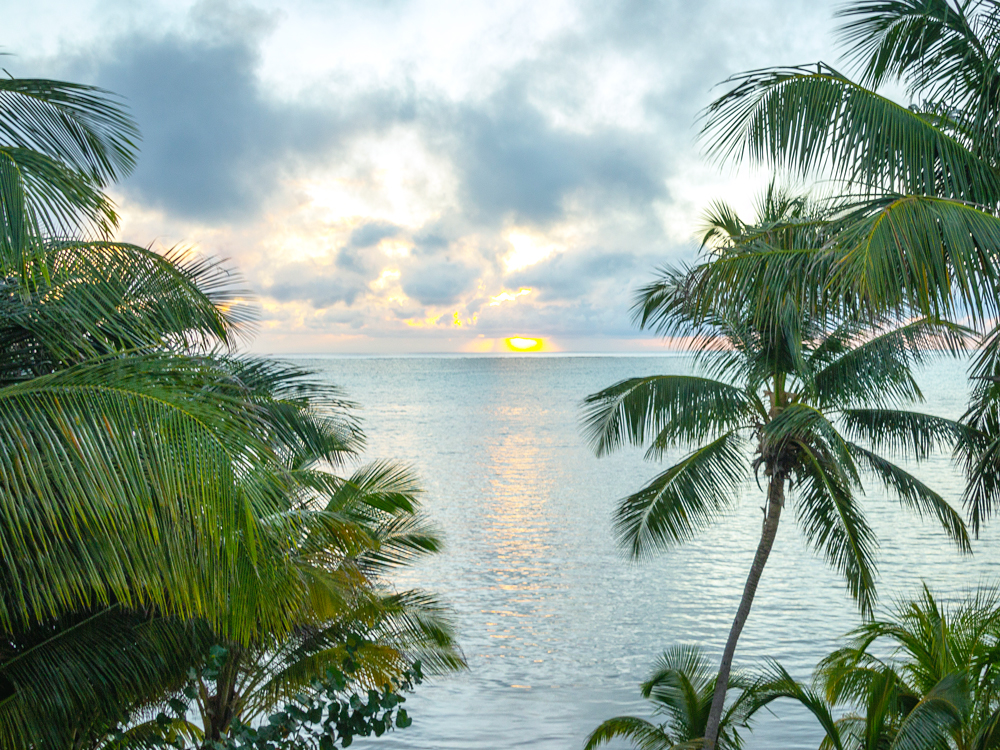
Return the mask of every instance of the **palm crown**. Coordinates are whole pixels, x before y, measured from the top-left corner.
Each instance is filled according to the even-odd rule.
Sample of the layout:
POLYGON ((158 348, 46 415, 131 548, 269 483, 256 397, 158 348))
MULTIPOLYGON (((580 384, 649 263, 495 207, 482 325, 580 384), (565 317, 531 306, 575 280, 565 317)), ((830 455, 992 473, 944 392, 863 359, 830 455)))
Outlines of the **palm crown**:
MULTIPOLYGON (((657 659, 652 674, 641 686, 641 694, 653 704, 655 714, 664 718, 658 724, 638 717, 620 716, 606 720, 591 733, 583 750, 593 750, 620 737, 630 740, 634 747, 644 750, 680 750, 695 747, 698 740, 704 735, 716 677, 704 652, 696 646, 677 645, 670 648, 657 659)), ((752 705, 750 694, 742 692, 727 708, 722 724, 718 746, 724 750, 734 750, 741 747, 738 729, 747 724, 747 711, 752 705)), ((729 688, 744 691, 751 683, 743 675, 733 675, 729 681, 729 688)))
POLYGON ((810 711, 823 727, 826 736, 821 747, 842 750, 879 747, 925 750, 947 747, 969 750, 994 747, 1000 732, 1000 702, 996 655, 1000 630, 1000 601, 997 590, 980 590, 956 607, 942 605, 925 586, 917 600, 900 602, 885 616, 866 623, 847 635, 846 644, 826 657, 817 667, 813 686, 798 684, 779 664, 774 663, 746 690, 749 715, 781 698, 794 699, 810 711), (846 706, 847 712, 835 719, 834 709, 846 706))
POLYGON ((786 272, 781 283, 772 282, 766 307, 751 294, 717 308, 705 305, 700 281, 722 261, 786 243, 823 243, 826 224, 810 220, 806 203, 775 199, 773 193, 763 203, 773 212, 755 225, 729 221, 740 233, 728 234, 709 261, 691 269, 665 270, 659 280, 640 291, 635 307, 638 323, 689 342, 705 375, 666 375, 624 380, 586 399, 585 429, 598 455, 629 444, 649 444, 647 457, 658 458, 676 447, 693 447, 692 451, 617 505, 615 527, 620 540, 635 557, 685 541, 730 509, 751 477, 765 480, 768 499, 761 538, 719 672, 708 747, 714 746, 730 664, 775 536, 788 489, 804 536, 844 575, 849 590, 866 616, 875 603, 875 537, 859 502, 864 474, 873 475, 910 510, 935 517, 961 549, 969 550, 969 537, 961 516, 936 492, 882 454, 899 453, 920 461, 938 446, 955 444, 967 431, 955 421, 899 409, 899 404, 923 398, 910 370, 933 348, 961 349, 969 331, 927 316, 896 327, 889 322, 834 314, 814 315, 802 305, 802 278, 786 272))

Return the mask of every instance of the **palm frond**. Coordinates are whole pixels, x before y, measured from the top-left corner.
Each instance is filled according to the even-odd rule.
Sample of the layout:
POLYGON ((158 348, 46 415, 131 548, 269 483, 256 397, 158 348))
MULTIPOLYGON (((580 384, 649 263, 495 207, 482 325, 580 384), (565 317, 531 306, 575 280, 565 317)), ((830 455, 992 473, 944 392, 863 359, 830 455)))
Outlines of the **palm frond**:
POLYGON ((0 615, 6 626, 61 616, 65 611, 118 601, 127 606, 156 605, 162 612, 205 617, 237 639, 247 637, 265 623, 280 629, 289 616, 281 602, 292 593, 268 587, 296 585, 277 576, 284 561, 264 555, 262 546, 269 544, 256 519, 272 510, 274 486, 260 482, 250 466, 274 466, 267 483, 283 481, 266 426, 227 371, 197 358, 153 357, 101 360, 0 389, 1 494, 0 559, 5 560, 0 615), (250 576, 258 582, 233 594, 232 583, 250 576))
POLYGON ((2 355, 3 369, 13 375, 28 362, 66 364, 115 351, 153 347, 183 352, 220 346, 234 347, 252 319, 238 275, 219 261, 172 251, 164 255, 133 245, 105 242, 87 243, 47 242, 34 253, 24 274, 8 267, 0 294, 4 316, 0 331, 5 350, 2 355))
POLYGON ((844 224, 836 239, 838 258, 831 283, 843 294, 853 294, 871 309, 882 310, 909 307, 925 315, 946 316, 960 309, 957 300, 980 322, 998 313, 994 288, 1000 275, 991 249, 1000 244, 1000 219, 969 203, 947 198, 919 195, 894 195, 888 194, 863 205, 844 219, 844 224))
POLYGON ((92 86, 42 79, 4 78, 0 80, 0 142, 38 151, 68 164, 75 170, 90 175, 104 186, 125 177, 134 166, 139 136, 138 128, 119 98, 109 92, 92 86))
POLYGON ((636 750, 670 750, 677 746, 672 738, 660 727, 638 717, 621 716, 606 720, 600 725, 588 736, 584 750, 593 750, 618 738, 630 741, 636 750))
MULTIPOLYGON (((923 318, 892 329, 860 343, 847 340, 841 343, 843 354, 831 357, 828 349, 817 350, 812 359, 827 359, 816 374, 814 380, 818 398, 823 405, 847 406, 862 403, 869 405, 881 404, 886 405, 895 400, 921 400, 922 395, 912 374, 912 368, 927 360, 929 349, 935 348, 954 354, 964 351, 974 333, 969 329, 947 321, 923 318)), ((861 334, 854 325, 848 328, 860 338, 861 334)), ((824 343, 836 341, 838 337, 831 336, 824 343)))
POLYGON ((951 449, 962 440, 967 439, 970 431, 961 423, 941 417, 903 410, 874 408, 876 409, 843 409, 840 415, 845 434, 853 440, 864 440, 876 451, 908 455, 920 460, 927 458, 936 450, 951 449))
POLYGON ((5 633, 5 654, 0 666, 4 688, 0 696, 0 738, 5 746, 66 746, 72 736, 92 741, 120 723, 127 723, 143 707, 161 702, 165 692, 183 685, 189 667, 197 662, 211 635, 201 623, 159 619, 114 606, 91 612, 80 612, 53 622, 40 623, 27 630, 5 633))
POLYGON ((927 195, 937 195, 990 206, 1000 197, 1000 178, 958 140, 917 113, 851 81, 825 63, 810 67, 792 67, 757 70, 731 77, 726 83, 733 87, 707 107, 702 135, 709 143, 708 154, 720 161, 749 159, 806 174, 823 170, 865 192, 895 191, 927 195))
POLYGON ((847 479, 839 469, 838 462, 823 444, 815 442, 811 445, 801 444, 803 466, 796 504, 797 519, 807 539, 845 578, 849 591, 865 616, 871 615, 875 601, 875 561, 876 539, 853 495, 847 479))
POLYGON ((967 712, 969 701, 969 688, 964 676, 960 674, 951 674, 944 678, 921 698, 915 707, 908 713, 898 729, 892 745, 895 750, 922 750, 930 746, 949 746, 952 732, 961 726, 963 714, 967 712))
POLYGON ((783 409, 763 427, 762 432, 765 444, 763 449, 769 454, 790 445, 800 445, 807 454, 807 463, 811 465, 815 457, 822 459, 827 470, 835 474, 846 489, 859 483, 859 476, 845 439, 821 410, 807 403, 795 402, 783 409), (822 449, 822 455, 808 456, 808 446, 816 446, 822 449))
POLYGON ((9 238, 12 242, 0 244, 5 251, 0 259, 4 267, 9 267, 19 254, 30 250, 29 245, 23 240, 20 245, 14 243, 17 234, 13 227, 21 225, 27 239, 39 240, 46 236, 67 238, 81 235, 104 239, 109 238, 119 221, 112 202, 101 190, 101 186, 92 176, 74 169, 62 161, 35 150, 0 144, 0 162, 4 163, 3 199, 20 200, 11 204, 10 214, 5 210, 5 218, 14 219, 15 225, 0 226, 0 235, 9 238), (18 210, 22 212, 21 219, 16 218, 13 212, 18 210))
POLYGON ((962 552, 971 553, 971 544, 967 528, 960 514, 941 496, 909 473, 878 455, 854 443, 849 443, 848 447, 857 462, 880 478, 885 488, 895 494, 904 506, 922 516, 926 514, 936 517, 949 537, 953 540, 962 552))
MULTIPOLYGON (((127 175, 134 167, 139 135, 135 122, 111 93, 93 87, 51 80, 0 78, 0 164, 13 164, 23 197, 23 215, 31 235, 75 236, 81 227, 106 237, 119 223, 113 205, 102 191, 113 182, 127 175)), ((5 212, 0 229, 0 237, 10 240, 18 235, 13 225, 21 221, 11 212, 5 212)), ((10 195, 10 180, 0 179, 4 202, 10 195)), ((15 251, 24 252, 26 244, 12 245, 15 251)), ((0 249, 11 249, 4 241, 0 238, 0 249)))
POLYGON ((747 474, 746 460, 741 449, 742 441, 735 432, 729 432, 693 452, 658 476, 638 492, 623 499, 616 509, 614 527, 617 539, 633 558, 640 558, 659 548, 668 547, 689 539, 735 503, 747 474))
POLYGON ((666 448, 682 443, 697 442, 745 426, 753 404, 745 392, 736 386, 705 378, 676 375, 663 375, 625 380, 588 397, 584 402, 585 410, 583 419, 584 431, 595 453, 601 456, 627 445, 638 445, 652 439, 650 456, 660 456, 666 448))
POLYGON ((764 670, 750 686, 747 690, 750 706, 748 712, 750 716, 767 707, 778 699, 790 699, 796 701, 813 715, 825 732, 825 740, 833 750, 846 750, 842 741, 839 727, 833 717, 831 707, 819 693, 795 680, 779 662, 769 660, 764 670))
POLYGON ((842 40, 848 47, 848 59, 862 67, 862 83, 875 87, 888 80, 906 81, 911 96, 934 100, 947 99, 955 107, 968 107, 985 99, 989 103, 1000 74, 996 64, 996 41, 990 31, 996 28, 996 11, 987 2, 985 15, 976 14, 983 3, 950 3, 945 0, 868 0, 844 6, 837 15, 850 19, 838 29, 842 40))

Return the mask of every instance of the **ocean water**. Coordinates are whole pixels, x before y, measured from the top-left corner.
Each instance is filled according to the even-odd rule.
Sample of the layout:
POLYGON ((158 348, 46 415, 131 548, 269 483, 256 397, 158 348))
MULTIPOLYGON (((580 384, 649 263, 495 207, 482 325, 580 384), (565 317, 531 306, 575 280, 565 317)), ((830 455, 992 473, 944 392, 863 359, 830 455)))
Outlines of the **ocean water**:
MULTIPOLYGON (((452 605, 469 671, 426 682, 407 701, 414 725, 376 740, 358 741, 356 747, 411 750, 529 748, 558 750, 582 748, 587 734, 603 720, 622 713, 652 718, 637 689, 657 655, 673 643, 699 643, 716 659, 728 633, 759 536, 763 493, 749 485, 737 509, 694 541, 637 565, 624 559, 611 536, 611 515, 617 499, 639 488, 661 468, 634 449, 597 460, 579 431, 582 398, 625 377, 692 371, 687 356, 535 356, 295 358, 339 386, 356 402, 369 440, 365 458, 395 458, 415 467, 425 486, 424 505, 445 539, 447 551, 396 577, 399 588, 419 586, 437 593, 452 605)), ((791 513, 786 513, 735 658, 738 665, 753 667, 767 657, 776 658, 798 678, 808 678, 814 665, 860 620, 840 578, 802 540, 791 513)), ((976 585, 1000 582, 995 529, 988 528, 969 556, 960 556, 934 523, 908 514, 871 482, 864 506, 880 540, 880 593, 883 604, 916 592, 924 581, 943 599, 956 599, 976 585)), ((807 712, 779 701, 771 715, 762 714, 747 742, 748 748, 817 748, 821 733, 807 712)), ((956 418, 965 409, 965 362, 941 358, 926 367, 919 376, 928 412, 956 418)), ((963 482, 945 455, 912 469, 955 504, 960 503, 963 482)))

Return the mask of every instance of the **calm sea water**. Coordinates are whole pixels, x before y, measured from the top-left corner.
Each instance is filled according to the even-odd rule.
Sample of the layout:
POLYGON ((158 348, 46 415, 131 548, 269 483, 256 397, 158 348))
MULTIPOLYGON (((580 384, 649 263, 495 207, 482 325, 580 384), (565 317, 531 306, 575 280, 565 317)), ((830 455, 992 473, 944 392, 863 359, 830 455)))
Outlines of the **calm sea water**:
MULTIPOLYGON (((762 494, 750 487, 737 511, 691 543, 639 565, 626 562, 612 541, 610 519, 616 499, 638 488, 659 470, 635 450, 596 460, 578 430, 581 399, 625 377, 691 371, 691 360, 683 356, 603 357, 537 356, 297 359, 340 386, 359 404, 369 443, 366 458, 391 457, 415 466, 426 488, 425 507, 445 537, 447 552, 398 577, 400 587, 420 586, 435 592, 452 604, 470 671, 425 683, 408 701, 414 725, 359 747, 410 750, 522 748, 580 749, 588 733, 602 720, 620 714, 651 715, 637 690, 656 656, 672 643, 700 643, 718 657, 728 632, 760 533, 762 494)), ((790 514, 786 515, 735 658, 748 667, 769 656, 781 661, 796 677, 807 678, 817 660, 838 644, 838 637, 861 621, 839 578, 804 543, 790 514)), ((956 598, 976 584, 1000 581, 995 529, 988 529, 970 557, 960 557, 935 525, 906 514, 872 484, 865 504, 880 541, 880 592, 884 603, 914 592, 924 580, 943 598, 956 598)), ((776 705, 773 716, 762 716, 749 740, 749 748, 816 748, 821 734, 809 716, 792 705, 776 705)), ((926 411, 955 418, 965 409, 964 363, 940 359, 921 372, 926 411)), ((944 456, 916 467, 917 474, 955 503, 960 503, 961 479, 944 456)))

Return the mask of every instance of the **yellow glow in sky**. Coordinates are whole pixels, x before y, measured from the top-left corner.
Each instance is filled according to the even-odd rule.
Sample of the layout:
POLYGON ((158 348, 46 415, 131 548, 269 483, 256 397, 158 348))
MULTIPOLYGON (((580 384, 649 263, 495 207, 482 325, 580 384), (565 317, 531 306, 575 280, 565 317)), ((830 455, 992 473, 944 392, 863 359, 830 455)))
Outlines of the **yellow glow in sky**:
POLYGON ((511 230, 505 237, 512 247, 512 251, 504 259, 505 265, 508 272, 522 269, 539 262, 547 257, 560 248, 542 236, 520 230, 511 230))
POLYGON ((541 339, 518 337, 512 337, 505 340, 507 347, 510 351, 527 352, 533 352, 542 351, 545 342, 541 339))
POLYGON ((506 301, 514 301, 519 297, 531 293, 532 289, 523 287, 514 293, 505 291, 495 296, 491 297, 490 306, 497 306, 506 301))

